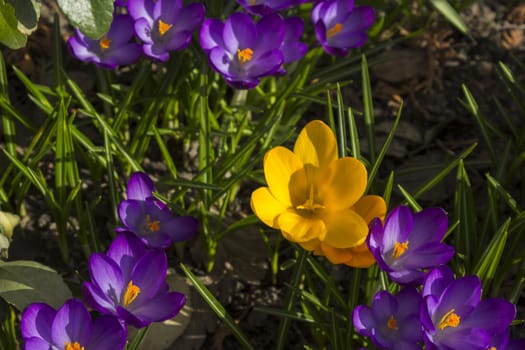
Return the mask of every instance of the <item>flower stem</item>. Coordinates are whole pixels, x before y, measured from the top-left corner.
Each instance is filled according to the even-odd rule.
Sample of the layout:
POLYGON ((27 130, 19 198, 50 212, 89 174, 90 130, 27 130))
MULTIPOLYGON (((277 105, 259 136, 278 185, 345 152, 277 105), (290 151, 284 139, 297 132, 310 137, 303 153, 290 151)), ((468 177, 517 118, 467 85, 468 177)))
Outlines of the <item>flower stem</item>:
MULTIPOLYGON (((295 248, 299 250, 297 261, 295 265, 291 281, 291 286, 286 297, 285 304, 285 312, 291 313, 295 303, 296 297, 296 290, 300 289, 299 285, 301 281, 303 276, 308 254, 308 252, 303 249, 295 248)), ((286 339, 291 322, 291 318, 283 318, 280 323, 278 333, 277 343, 276 350, 281 350, 285 348, 286 339)))

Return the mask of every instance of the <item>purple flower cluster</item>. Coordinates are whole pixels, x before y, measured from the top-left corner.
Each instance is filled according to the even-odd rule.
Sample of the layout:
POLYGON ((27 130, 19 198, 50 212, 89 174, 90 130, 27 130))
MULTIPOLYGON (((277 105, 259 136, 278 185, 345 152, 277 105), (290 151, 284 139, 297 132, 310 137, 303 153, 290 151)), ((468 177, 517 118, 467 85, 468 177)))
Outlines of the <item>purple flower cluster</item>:
POLYGON ((107 254, 95 253, 90 257, 89 266, 91 281, 85 282, 83 291, 87 303, 96 310, 103 314, 113 315, 124 322, 139 328, 145 327, 153 322, 163 321, 175 316, 185 304, 185 296, 177 292, 168 292, 168 286, 165 281, 167 270, 167 259, 165 253, 158 249, 147 249, 143 242, 131 233, 121 233, 115 239, 109 248, 107 254))
MULTIPOLYGON (((467 276, 455 279, 449 267, 443 266, 432 269, 424 280, 421 295, 414 287, 407 287, 395 296, 383 290, 375 296, 372 307, 360 305, 354 309, 353 318, 354 325, 359 334, 370 337, 373 343, 381 349, 421 349, 422 342, 428 350, 474 349, 485 350, 494 347, 503 350, 508 342, 508 329, 516 314, 516 306, 506 300, 495 298, 481 299, 481 282, 477 276, 467 276)), ((517 344, 522 341, 512 341, 517 344)))
MULTIPOLYGON (((304 0, 236 0, 251 14, 263 16, 256 22, 246 13, 234 13, 224 23, 215 19, 206 19, 200 31, 200 43, 207 56, 212 69, 221 74, 232 88, 251 89, 258 85, 262 77, 285 74, 283 64, 288 64, 302 58, 307 53, 307 46, 300 41, 304 26, 301 17, 284 18, 276 12, 307 1, 304 0)), ((345 55, 349 49, 361 46, 366 40, 366 30, 371 26, 374 16, 373 9, 365 6, 354 7, 353 0, 325 0, 317 2, 312 11, 312 17, 317 37, 326 52, 337 55, 345 55)))
POLYGON ((224 77, 228 84, 238 89, 251 89, 258 85, 262 77, 284 72, 282 65, 300 59, 307 51, 306 45, 299 41, 302 32, 303 24, 301 18, 291 18, 284 20, 278 13, 273 13, 263 16, 256 24, 248 14, 238 12, 231 15, 224 23, 215 19, 209 19, 205 20, 200 32, 200 42, 201 46, 208 56, 210 66, 224 77))
POLYGON ((406 207, 402 206, 393 210, 386 218, 384 224, 377 218, 371 223, 367 243, 379 266, 383 270, 397 283, 406 286, 395 296, 386 291, 381 291, 376 294, 371 307, 360 305, 355 308, 353 314, 353 323, 358 333, 371 338, 374 345, 381 349, 421 349, 424 344, 426 350, 479 349, 516 349, 523 345, 523 340, 509 340, 509 327, 516 315, 516 306, 504 299, 490 298, 481 300, 481 282, 477 276, 467 276, 455 279, 452 270, 445 265, 453 256, 455 249, 441 242, 447 229, 447 219, 445 211, 438 208, 428 208, 414 214, 406 207), (422 284, 421 291, 415 288, 422 284))
POLYGON ((454 254, 454 248, 441 242, 446 232, 448 224, 447 216, 444 210, 440 208, 427 208, 414 215, 407 206, 400 206, 389 213, 385 220, 384 224, 378 219, 374 219, 370 225, 370 232, 367 238, 367 243, 380 268, 388 273, 391 279, 400 284, 421 284, 425 275, 425 269, 445 264, 451 260, 454 254))
POLYGON ((373 8, 366 6, 354 7, 354 0, 326 0, 317 3, 313 8, 311 16, 315 29, 316 36, 325 51, 330 54, 340 56, 344 56, 348 53, 348 49, 360 47, 364 44, 367 38, 366 32, 372 25, 374 18, 374 12, 373 8))
POLYGON ((70 37, 68 41, 69 47, 73 55, 80 60, 86 62, 91 62, 101 68, 112 69, 120 65, 127 65, 136 62, 142 53, 140 45, 129 41, 133 38, 133 22, 131 17, 127 15, 119 15, 114 17, 113 21, 107 34, 98 40, 92 39, 84 35, 76 28, 75 35, 70 37))
MULTIPOLYGON (((168 60, 171 51, 184 49, 190 44, 193 32, 200 27, 200 44, 208 58, 211 68, 223 76, 228 84, 238 89, 251 89, 258 85, 262 77, 285 74, 284 65, 300 60, 306 53, 308 48, 301 40, 304 25, 302 19, 298 17, 283 18, 278 12, 301 4, 310 0, 236 0, 250 14, 263 17, 256 21, 246 13, 235 12, 225 22, 215 19, 206 19, 203 24, 205 13, 204 5, 200 3, 192 3, 184 7, 181 0, 119 0, 114 3, 127 8, 128 15, 116 15, 108 33, 100 39, 92 39, 77 31, 68 41, 72 53, 80 60, 94 63, 100 67, 112 69, 119 65, 133 64, 142 53, 151 58, 163 62, 168 60), (141 44, 132 41, 134 32, 141 44)), ((367 37, 366 32, 374 20, 374 10, 367 6, 354 6, 354 0, 318 0, 314 6, 311 15, 317 38, 327 53, 342 56, 347 54, 349 49, 358 47, 364 44, 367 37)))
POLYGON ((167 257, 162 248, 167 248, 171 243, 189 239, 197 233, 197 222, 194 218, 187 216, 175 218, 165 204, 153 197, 155 186, 149 177, 143 173, 133 173, 129 180, 126 192, 128 198, 120 203, 119 210, 124 227, 117 230, 119 234, 112 242, 106 254, 100 253, 92 254, 89 261, 89 270, 90 280, 83 284, 83 295, 88 305, 103 315, 93 320, 83 303, 76 299, 69 300, 57 311, 47 304, 37 303, 29 305, 23 313, 21 321, 21 330, 25 350, 45 350, 56 349, 75 350, 79 349, 114 350, 124 349, 127 337, 126 324, 139 328, 145 327, 152 323, 167 320, 178 314, 186 302, 185 296, 178 292, 170 292, 166 282, 167 268, 167 257))
POLYGON ((169 52, 183 49, 190 44, 192 32, 198 28, 204 19, 205 9, 203 4, 196 3, 186 6, 182 6, 182 0, 135 0, 123 1, 119 0, 114 4, 127 7, 129 15, 115 15, 113 21, 107 34, 99 39, 92 39, 84 35, 77 29, 74 35, 67 41, 74 56, 83 61, 93 63, 102 68, 113 69, 119 65, 126 65, 134 63, 143 54, 150 58, 163 62, 169 60, 169 52), (135 35, 141 40, 142 44, 131 42, 135 35))
POLYGON ((119 205, 118 211, 121 220, 124 227, 118 227, 116 232, 131 232, 138 236, 148 247, 155 248, 168 248, 172 242, 179 242, 192 239, 197 233, 198 227, 198 222, 194 217, 188 216, 184 216, 174 217, 168 207, 162 202, 153 196, 155 189, 154 184, 147 174, 140 172, 136 172, 131 175, 128 181, 126 191, 127 199, 122 201, 119 205))
POLYGON ((128 10, 135 22, 135 32, 138 38, 143 41, 143 50, 146 56, 156 59, 163 62, 168 60, 170 51, 179 50, 183 49, 189 45, 192 32, 198 28, 204 19, 205 9, 203 4, 195 3, 186 6, 182 6, 182 0, 128 0, 128 10))
POLYGON ((57 310, 46 304, 40 303, 35 303, 28 306, 21 316, 21 333, 24 340, 24 350, 40 350, 61 349, 72 350, 76 349, 93 350, 117 350, 124 349, 127 336, 127 330, 115 317, 103 316, 93 320, 83 303, 76 299, 70 299, 62 307, 57 310))

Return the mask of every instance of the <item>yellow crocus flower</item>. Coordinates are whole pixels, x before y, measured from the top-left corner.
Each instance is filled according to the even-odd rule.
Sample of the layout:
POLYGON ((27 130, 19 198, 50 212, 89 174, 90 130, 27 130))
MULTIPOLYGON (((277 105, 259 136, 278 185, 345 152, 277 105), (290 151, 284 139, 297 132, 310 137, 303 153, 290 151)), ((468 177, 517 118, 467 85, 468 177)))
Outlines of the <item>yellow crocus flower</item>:
POLYGON ((253 192, 251 198, 251 207, 260 220, 269 226, 280 230, 286 239, 300 244, 303 248, 325 256, 333 263, 344 263, 351 266, 362 267, 370 266, 374 261, 364 242, 368 233, 368 223, 375 217, 385 217, 386 208, 383 198, 376 196, 363 196, 367 183, 367 170, 360 161, 352 157, 338 158, 336 138, 330 128, 318 119, 307 124, 300 133, 296 141, 293 151, 281 146, 276 147, 267 152, 264 159, 264 173, 268 187, 261 187, 253 192))

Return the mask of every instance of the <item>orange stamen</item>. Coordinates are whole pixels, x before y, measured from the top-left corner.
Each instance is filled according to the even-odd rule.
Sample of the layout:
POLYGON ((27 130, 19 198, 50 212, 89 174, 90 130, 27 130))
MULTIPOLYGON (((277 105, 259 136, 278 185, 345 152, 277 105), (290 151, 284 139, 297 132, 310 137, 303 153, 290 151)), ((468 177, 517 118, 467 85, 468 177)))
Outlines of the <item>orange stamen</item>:
POLYGON ((397 242, 394 243, 394 248, 392 253, 392 257, 395 259, 399 258, 401 256, 405 253, 408 248, 408 246, 409 242, 407 241, 401 243, 397 242))
POLYGON ((390 329, 394 330, 398 330, 397 323, 392 314, 387 322, 387 327, 390 329))
POLYGON ((159 20, 159 25, 158 30, 160 35, 163 36, 164 36, 169 29, 173 26, 173 24, 169 24, 164 22, 160 19, 159 20))
POLYGON ((328 29, 326 35, 327 39, 328 39, 339 33, 342 30, 343 26, 341 23, 336 23, 334 26, 328 29))
POLYGON ((309 195, 305 203, 301 204, 296 207, 297 210, 303 210, 312 213, 317 209, 323 209, 326 207, 323 205, 315 203, 314 186, 310 184, 309 191, 309 195))
POLYGON ((455 309, 451 309, 442 317, 439 324, 439 328, 442 330, 446 328, 447 327, 451 327, 455 328, 459 325, 461 320, 460 316, 455 313, 455 309))
POLYGON ((160 222, 159 220, 151 221, 151 217, 150 215, 146 215, 146 227, 148 231, 152 232, 156 232, 160 230, 160 222))
POLYGON ((111 43, 111 39, 110 41, 107 37, 105 37, 99 41, 99 45, 102 50, 105 50, 109 48, 111 43))
POLYGON ((126 307, 130 305, 136 298, 140 293, 140 289, 138 286, 134 285, 132 281, 130 280, 129 282, 123 298, 123 306, 126 307))
POLYGON ((238 49, 237 52, 237 56, 240 63, 244 63, 251 60, 253 55, 253 50, 250 49, 250 48, 246 48, 242 50, 238 49))
POLYGON ((64 345, 64 350, 83 350, 86 349, 77 342, 72 343, 70 342, 66 342, 64 345))

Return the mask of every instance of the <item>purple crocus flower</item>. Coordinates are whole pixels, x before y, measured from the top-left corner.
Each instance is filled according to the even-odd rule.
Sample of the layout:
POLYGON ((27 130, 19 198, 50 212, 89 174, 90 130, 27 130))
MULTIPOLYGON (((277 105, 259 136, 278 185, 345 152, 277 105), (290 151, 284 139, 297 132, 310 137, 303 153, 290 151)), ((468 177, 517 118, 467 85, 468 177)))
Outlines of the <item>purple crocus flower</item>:
POLYGON ((305 1, 291 0, 237 0, 237 2, 249 12, 253 14, 262 16, 294 6, 305 1))
POLYGON ((190 216, 184 216, 174 217, 168 207, 162 202, 154 197, 155 186, 147 174, 140 172, 136 172, 131 175, 126 188, 127 199, 122 201, 119 205, 118 212, 124 227, 118 227, 116 232, 130 231, 134 233, 143 240, 146 245, 153 248, 167 248, 173 242, 179 242, 191 239, 197 234, 198 228, 198 221, 194 218, 190 216))
POLYGON ((200 31, 200 42, 201 46, 208 56, 211 67, 225 77, 228 84, 235 88, 244 89, 251 89, 258 85, 261 77, 272 75, 279 71, 284 58, 281 48, 285 34, 285 26, 284 21, 280 15, 275 13, 262 17, 256 24, 246 13, 233 13, 224 24, 220 20, 210 19, 205 20, 200 31))
POLYGON ((190 44, 192 32, 198 28, 204 19, 205 11, 204 5, 200 3, 193 3, 186 6, 182 6, 182 0, 128 0, 128 10, 130 14, 135 20, 135 31, 137 36, 144 42, 143 47, 143 51, 147 56, 158 60, 164 62, 168 60, 170 51, 185 49, 190 44))
POLYGON ((443 349, 477 349, 484 350, 490 347, 491 337, 501 334, 506 331, 516 314, 516 307, 511 303, 505 300, 496 298, 488 298, 481 301, 481 282, 477 276, 466 276, 455 280, 452 271, 446 265, 431 270, 425 279, 422 291, 423 301, 420 312, 420 316, 424 330, 424 341, 428 350, 443 349))
POLYGON ((114 316, 103 316, 93 320, 83 303, 76 299, 70 299, 61 307, 57 310, 44 303, 35 303, 28 306, 21 316, 21 332, 25 350, 119 350, 124 349, 126 342, 127 330, 114 316))
POLYGON ((130 42, 133 36, 133 21, 131 17, 127 15, 116 15, 107 34, 100 39, 92 39, 84 35, 76 28, 74 36, 69 37, 68 44, 73 55, 78 59, 85 62, 91 62, 102 68, 113 69, 120 65, 128 65, 133 63, 138 60, 142 53, 141 48, 139 44, 130 42))
POLYGON ((353 314, 353 324, 359 334, 370 337, 375 345, 380 348, 395 350, 416 350, 422 348, 418 343, 422 341, 422 334, 421 323, 419 319, 419 313, 421 300, 421 296, 415 287, 407 287, 394 296, 387 291, 381 291, 375 295, 372 307, 360 305, 355 308, 353 314))
MULTIPOLYGON (((301 59, 306 53, 308 49, 307 45, 299 41, 303 32, 304 26, 303 20, 299 17, 289 17, 284 19, 285 27, 285 36, 280 48, 283 54, 283 65, 288 64, 301 59)), ((277 73, 276 71, 276 75, 284 75, 287 73, 284 67, 282 65, 277 73)))
POLYGON ((400 284, 421 284, 425 274, 424 270, 447 263, 454 256, 454 247, 441 243, 446 232, 448 223, 447 216, 444 210, 440 208, 429 208, 413 214, 407 206, 400 206, 389 213, 383 225, 379 219, 374 219, 370 225, 370 232, 367 238, 367 244, 377 262, 379 267, 388 273, 392 280, 400 284))
POLYGON ((374 18, 374 12, 373 8, 366 6, 360 6, 354 7, 354 0, 325 0, 319 2, 314 6, 311 16, 317 38, 326 52, 332 55, 344 56, 348 53, 348 49, 360 47, 366 42, 367 38, 366 32, 373 22, 374 18))
POLYGON ((303 20, 299 17, 289 17, 284 19, 285 27, 285 34, 283 42, 281 46, 281 50, 284 57, 283 64, 288 64, 298 60, 302 58, 306 53, 308 49, 307 45, 299 41, 303 32, 304 26, 303 20))
POLYGON ((89 305, 101 313, 114 315, 123 321, 137 328, 142 328, 153 322, 163 321, 174 317, 185 304, 185 296, 177 292, 168 292, 168 286, 165 281, 167 270, 167 259, 165 253, 161 250, 147 250, 144 244, 135 235, 128 233, 121 233, 115 239, 108 250, 107 254, 95 253, 90 257, 89 270, 91 281, 84 283, 83 289, 84 295, 89 305))

